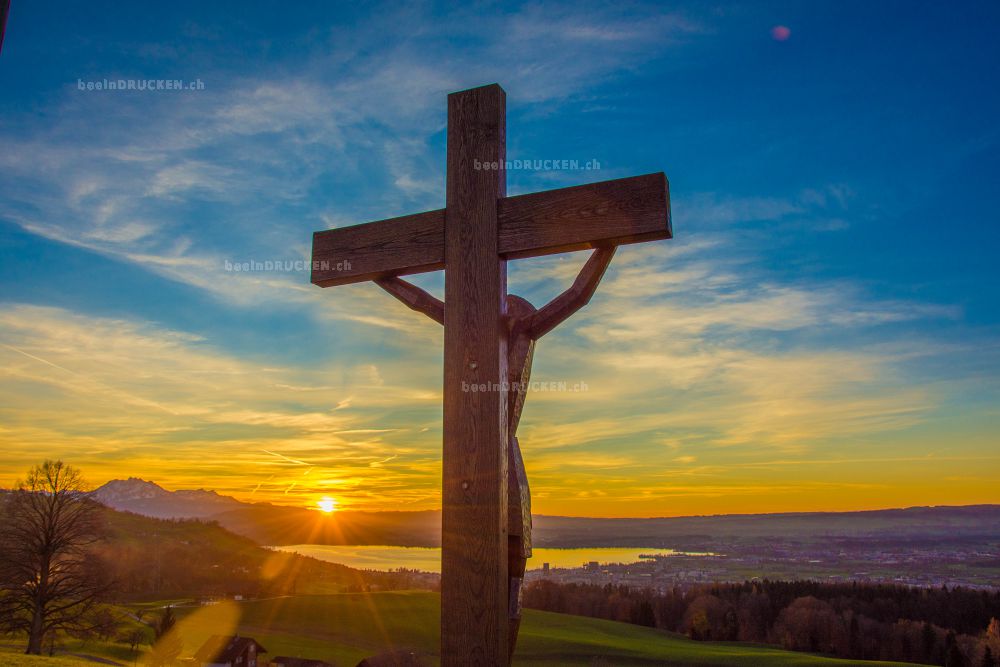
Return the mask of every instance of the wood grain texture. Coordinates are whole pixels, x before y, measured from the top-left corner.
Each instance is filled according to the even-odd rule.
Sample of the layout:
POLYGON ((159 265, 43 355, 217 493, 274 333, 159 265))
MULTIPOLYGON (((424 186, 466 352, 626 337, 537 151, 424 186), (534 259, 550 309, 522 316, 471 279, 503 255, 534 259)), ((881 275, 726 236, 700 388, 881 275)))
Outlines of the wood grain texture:
POLYGON ((536 310, 529 318, 527 324, 528 334, 534 341, 545 335, 580 309, 587 305, 595 292, 616 251, 616 245, 596 249, 569 288, 540 309, 536 310))
POLYGON ((444 303, 420 288, 397 277, 375 279, 375 283, 413 310, 423 313, 439 324, 444 325, 444 303))
POLYGON ((444 209, 347 227, 317 232, 313 235, 313 262, 311 282, 322 287, 348 284, 387 277, 444 269, 444 209))
POLYGON ((602 244, 617 245, 670 238, 672 234, 667 180, 663 172, 507 198, 499 202, 500 232, 499 244, 501 253, 508 259, 532 257, 595 247, 602 244))
POLYGON ((506 394, 502 389, 507 373, 506 327, 503 317, 506 292, 506 261, 499 255, 497 201, 505 195, 505 172, 474 170, 474 161, 503 161, 505 157, 505 93, 498 85, 492 85, 448 95, 447 202, 445 221, 445 331, 441 629, 442 666, 508 665, 507 568, 507 453, 508 441, 506 394), (471 384, 489 384, 489 391, 468 391, 471 384))
MULTIPOLYGON (((617 245, 672 238, 668 182, 663 172, 506 198, 498 200, 498 252, 506 259, 524 258, 585 249, 605 244, 617 245)), ((327 262, 328 269, 313 268, 312 283, 325 287, 438 270, 445 266, 444 241, 445 208, 419 214, 314 233, 313 264, 327 262), (337 266, 345 260, 350 261, 350 267, 337 266)), ((497 176, 497 172, 478 172, 497 176)))

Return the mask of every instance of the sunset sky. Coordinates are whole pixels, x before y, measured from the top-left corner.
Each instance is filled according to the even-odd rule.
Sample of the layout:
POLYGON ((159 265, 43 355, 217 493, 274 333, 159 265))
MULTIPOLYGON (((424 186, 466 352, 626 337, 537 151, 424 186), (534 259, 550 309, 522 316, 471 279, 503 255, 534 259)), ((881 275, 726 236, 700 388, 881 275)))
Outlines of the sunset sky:
MULTIPOLYGON (((1000 45, 995 36, 1000 4, 895 2, 477 4, 453 10, 437 4, 321 3, 35 3, 13 0, 0 65, 0 484, 7 487, 43 457, 59 457, 81 468, 92 484, 136 475, 172 489, 206 487, 243 499, 309 506, 325 495, 350 509, 429 509, 440 505, 442 330, 370 284, 324 289, 311 286, 307 270, 236 274, 226 262, 308 259, 312 232, 444 206, 446 93, 496 81, 507 90, 509 159, 598 160, 600 170, 521 170, 508 173, 509 195, 658 171, 670 178, 675 240, 621 248, 591 304, 538 344, 533 379, 566 383, 567 390, 531 393, 519 431, 537 514, 641 516, 847 509, 1000 502, 1000 224, 996 203, 1000 173, 1000 45), (153 78, 203 82, 204 90, 80 91, 80 82, 153 78)), ((566 287, 588 255, 578 253, 509 264, 511 290, 540 305, 566 287)), ((427 274, 416 281, 441 294, 442 274, 427 274)))

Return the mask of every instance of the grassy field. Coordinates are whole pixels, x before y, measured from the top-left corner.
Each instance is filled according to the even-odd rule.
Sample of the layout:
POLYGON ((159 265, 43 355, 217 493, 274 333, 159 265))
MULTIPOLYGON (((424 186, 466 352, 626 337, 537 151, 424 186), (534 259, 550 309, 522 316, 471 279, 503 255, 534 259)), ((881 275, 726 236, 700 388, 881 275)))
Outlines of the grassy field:
MULTIPOLYGON (((293 655, 326 659, 338 665, 354 665, 362 658, 389 647, 412 649, 436 662, 438 636, 439 596, 425 592, 389 592, 385 593, 306 596, 220 605, 204 609, 178 609, 187 652, 193 652, 209 634, 235 632, 257 638, 272 655, 293 655)), ((520 665, 754 665, 808 666, 813 665, 846 665, 850 662, 744 644, 696 642, 649 628, 582 617, 526 610, 515 662, 520 665)), ((868 663, 864 665, 902 663, 868 663)))
POLYGON ((23 647, 16 648, 4 645, 0 647, 0 666, 5 667, 96 667, 101 663, 73 658, 68 656, 50 657, 31 656, 23 655, 23 647))
MULTIPOLYGON (((287 655, 325 659, 339 666, 353 666, 363 658, 391 647, 416 651, 433 664, 437 664, 439 597, 432 593, 415 591, 290 597, 197 607, 176 607, 178 629, 185 643, 184 655, 191 655, 210 634, 239 634, 256 638, 268 651, 268 656, 287 655)), ((899 663, 850 662, 749 644, 695 642, 679 636, 639 626, 561 614, 526 610, 515 664, 529 666, 581 665, 786 666, 903 665, 899 663)), ((0 649, 0 666, 27 667, 96 665, 71 659, 26 658, 11 647, 0 649)), ((126 646, 90 644, 72 647, 73 652, 103 657, 131 665, 126 646)))

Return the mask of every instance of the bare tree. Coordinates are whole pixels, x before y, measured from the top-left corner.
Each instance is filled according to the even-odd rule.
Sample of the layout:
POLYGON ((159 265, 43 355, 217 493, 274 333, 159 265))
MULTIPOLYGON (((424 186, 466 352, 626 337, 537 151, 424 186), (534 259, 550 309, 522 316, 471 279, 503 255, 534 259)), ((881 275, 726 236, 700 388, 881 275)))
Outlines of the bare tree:
POLYGON ((110 586, 106 570, 90 549, 102 536, 101 513, 99 507, 87 494, 79 472, 61 461, 46 461, 29 472, 27 478, 3 498, 0 510, 0 629, 13 633, 24 632, 28 637, 27 654, 41 654, 44 640, 60 631, 85 632, 92 626, 91 615, 110 586))

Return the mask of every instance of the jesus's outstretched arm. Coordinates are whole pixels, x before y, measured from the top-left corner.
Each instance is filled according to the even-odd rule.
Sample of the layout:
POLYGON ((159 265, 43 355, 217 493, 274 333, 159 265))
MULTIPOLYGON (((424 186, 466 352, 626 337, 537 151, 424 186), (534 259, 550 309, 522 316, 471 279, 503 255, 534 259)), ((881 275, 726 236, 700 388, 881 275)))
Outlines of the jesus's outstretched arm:
POLYGON ((589 302, 603 276, 615 253, 616 246, 598 247, 581 270, 571 287, 530 316, 528 326, 529 334, 532 339, 537 339, 549 332, 589 302))
POLYGON ((410 308, 423 313, 440 324, 444 325, 444 303, 440 300, 420 288, 397 277, 392 277, 374 280, 378 285, 410 308))

